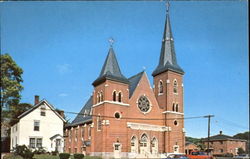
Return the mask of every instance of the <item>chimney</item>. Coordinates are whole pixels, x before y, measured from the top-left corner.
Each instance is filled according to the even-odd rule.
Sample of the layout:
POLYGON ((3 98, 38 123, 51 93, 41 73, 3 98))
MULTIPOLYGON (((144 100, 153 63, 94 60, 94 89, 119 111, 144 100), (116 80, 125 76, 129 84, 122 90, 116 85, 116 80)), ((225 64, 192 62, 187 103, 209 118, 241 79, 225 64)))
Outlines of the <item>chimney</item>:
POLYGON ((220 131, 220 135, 222 135, 222 131, 220 131))
POLYGON ((57 111, 60 116, 64 118, 65 118, 64 113, 64 112, 65 111, 61 110, 58 109, 57 111))
POLYGON ((35 95, 34 101, 34 105, 38 104, 39 102, 39 96, 37 95, 35 95))

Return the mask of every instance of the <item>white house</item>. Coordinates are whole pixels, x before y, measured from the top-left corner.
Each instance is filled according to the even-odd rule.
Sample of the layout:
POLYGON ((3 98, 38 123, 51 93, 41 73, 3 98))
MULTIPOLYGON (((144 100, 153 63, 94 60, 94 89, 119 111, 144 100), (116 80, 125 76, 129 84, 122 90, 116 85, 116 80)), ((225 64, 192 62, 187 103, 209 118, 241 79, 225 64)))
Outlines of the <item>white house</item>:
POLYGON ((54 107, 45 100, 41 100, 39 103, 39 97, 35 95, 35 106, 18 116, 18 122, 11 127, 11 138, 10 149, 13 149, 17 145, 25 145, 32 149, 36 149, 42 147, 47 151, 51 152, 56 150, 59 152, 63 152, 64 143, 63 134, 64 118, 56 111, 54 107))

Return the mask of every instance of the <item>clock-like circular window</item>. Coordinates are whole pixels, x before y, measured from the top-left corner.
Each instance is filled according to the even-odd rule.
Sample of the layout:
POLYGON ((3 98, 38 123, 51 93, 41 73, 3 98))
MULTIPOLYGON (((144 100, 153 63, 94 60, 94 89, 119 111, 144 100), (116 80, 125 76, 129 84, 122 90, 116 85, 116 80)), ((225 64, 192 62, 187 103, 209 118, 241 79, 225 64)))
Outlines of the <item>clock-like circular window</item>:
POLYGON ((141 96, 138 100, 138 107, 140 110, 141 111, 144 113, 148 112, 150 109, 150 103, 146 96, 141 96))

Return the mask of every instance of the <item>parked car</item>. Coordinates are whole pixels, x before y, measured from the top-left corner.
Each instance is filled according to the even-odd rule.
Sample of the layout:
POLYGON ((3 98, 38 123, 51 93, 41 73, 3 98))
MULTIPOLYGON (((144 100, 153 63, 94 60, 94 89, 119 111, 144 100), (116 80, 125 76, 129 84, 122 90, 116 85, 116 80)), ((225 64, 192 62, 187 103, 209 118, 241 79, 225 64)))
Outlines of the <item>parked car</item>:
POLYGON ((188 157, 186 155, 182 154, 166 154, 166 158, 163 159, 167 159, 176 158, 183 159, 188 159, 188 157))
POLYGON ((208 155, 204 152, 200 151, 193 151, 188 155, 187 156, 188 158, 193 159, 213 159, 213 157, 208 155))
POLYGON ((250 158, 248 154, 242 154, 244 155, 239 155, 234 157, 233 159, 249 159, 250 158))

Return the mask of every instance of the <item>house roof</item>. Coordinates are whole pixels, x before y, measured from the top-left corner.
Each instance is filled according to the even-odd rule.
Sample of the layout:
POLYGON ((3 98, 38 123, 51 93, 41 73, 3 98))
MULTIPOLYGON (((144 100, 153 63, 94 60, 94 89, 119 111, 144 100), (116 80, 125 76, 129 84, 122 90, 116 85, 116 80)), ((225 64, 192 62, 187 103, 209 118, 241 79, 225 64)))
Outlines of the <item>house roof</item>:
POLYGON ((152 75, 155 76, 168 70, 169 70, 182 74, 184 74, 184 72, 179 65, 178 65, 175 51, 173 35, 172 34, 170 20, 169 11, 167 10, 165 25, 164 30, 162 44, 160 56, 159 63, 157 67, 153 72, 152 75))
POLYGON ((66 122, 66 120, 55 110, 54 106, 47 101, 47 100, 44 99, 42 100, 37 104, 32 107, 20 115, 18 117, 19 120, 30 113, 34 110, 38 108, 38 107, 44 103, 59 117, 62 121, 66 122))
MULTIPOLYGON (((238 139, 231 136, 226 135, 222 134, 217 134, 219 135, 211 136, 209 139, 209 141, 221 141, 232 140, 245 141, 247 140, 238 139)), ((208 138, 204 138, 203 141, 208 141, 208 138)))
POLYGON ((93 83, 94 87, 95 86, 103 82, 108 79, 124 83, 128 83, 128 81, 126 77, 122 75, 121 71, 116 58, 114 51, 112 47, 110 47, 109 51, 104 64, 102 68, 101 72, 99 76, 93 83))
POLYGON ((90 114, 91 113, 91 109, 93 104, 93 96, 91 96, 87 101, 79 113, 71 123, 66 125, 66 127, 71 126, 73 126, 85 123, 93 120, 92 119, 92 118, 90 114))
POLYGON ((144 71, 141 72, 133 76, 128 79, 129 81, 129 98, 132 96, 139 82, 143 75, 144 71))
POLYGON ((59 134, 55 134, 57 135, 52 135, 54 136, 50 137, 50 140, 52 140, 58 136, 61 136, 59 137, 63 138, 63 136, 59 134))

